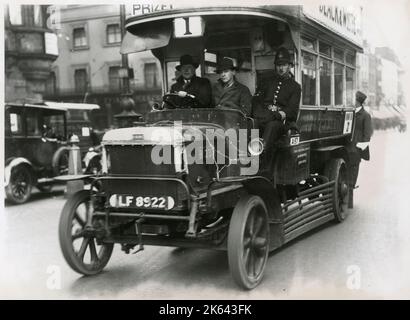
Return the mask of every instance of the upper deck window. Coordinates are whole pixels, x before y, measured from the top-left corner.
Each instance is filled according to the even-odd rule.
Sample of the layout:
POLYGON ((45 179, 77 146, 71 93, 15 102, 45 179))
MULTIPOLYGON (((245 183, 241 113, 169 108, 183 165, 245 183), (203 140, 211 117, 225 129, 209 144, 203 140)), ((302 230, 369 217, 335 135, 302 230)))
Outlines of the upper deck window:
POLYGON ((320 104, 323 105, 330 105, 331 103, 331 61, 327 59, 320 58, 320 104))
POLYGON ((352 105, 354 92, 355 62, 355 54, 354 50, 348 51, 340 47, 335 47, 330 43, 318 39, 314 39, 310 37, 302 36, 301 41, 302 60, 301 67, 302 105, 333 106, 352 105))
POLYGON ((319 51, 320 53, 330 57, 331 55, 331 46, 325 43, 321 42, 319 42, 319 51))
POLYGON ((316 59, 315 55, 306 52, 302 52, 302 105, 316 105, 316 59))
POLYGON ((342 49, 334 48, 334 52, 333 50, 334 55, 334 59, 339 61, 344 62, 344 53, 342 49))
POLYGON ((301 43, 302 47, 309 50, 316 51, 316 49, 315 40, 309 38, 303 37, 301 39, 301 43))
POLYGON ((355 65, 355 55, 353 53, 349 52, 347 52, 346 55, 346 63, 347 63, 353 66, 355 65))

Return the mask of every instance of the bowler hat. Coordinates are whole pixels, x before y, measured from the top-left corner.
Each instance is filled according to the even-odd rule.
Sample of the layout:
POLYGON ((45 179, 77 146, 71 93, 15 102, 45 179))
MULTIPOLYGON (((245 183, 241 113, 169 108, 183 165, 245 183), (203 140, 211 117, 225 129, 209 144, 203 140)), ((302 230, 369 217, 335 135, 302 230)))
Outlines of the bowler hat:
POLYGON ((237 68, 235 67, 232 59, 225 57, 219 62, 216 72, 219 73, 220 73, 225 70, 236 70, 237 68))
POLYGON ((194 62, 194 60, 192 56, 190 55, 184 55, 180 57, 180 64, 175 67, 176 69, 176 70, 180 71, 181 66, 186 65, 191 65, 196 69, 199 65, 198 63, 194 62))
POLYGON ((357 91, 356 94, 356 101, 357 101, 361 104, 363 104, 367 97, 363 92, 359 91, 357 91))
POLYGON ((275 65, 286 64, 286 63, 291 64, 292 64, 292 60, 289 52, 286 48, 282 47, 278 49, 275 56, 275 65))

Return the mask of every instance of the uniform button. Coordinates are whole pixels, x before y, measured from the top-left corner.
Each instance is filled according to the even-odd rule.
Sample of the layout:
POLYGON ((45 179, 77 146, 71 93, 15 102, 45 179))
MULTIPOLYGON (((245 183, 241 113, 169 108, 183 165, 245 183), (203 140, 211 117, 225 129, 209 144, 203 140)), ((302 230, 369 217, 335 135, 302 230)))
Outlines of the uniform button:
POLYGON ((279 90, 277 90, 276 93, 279 93, 279 90))

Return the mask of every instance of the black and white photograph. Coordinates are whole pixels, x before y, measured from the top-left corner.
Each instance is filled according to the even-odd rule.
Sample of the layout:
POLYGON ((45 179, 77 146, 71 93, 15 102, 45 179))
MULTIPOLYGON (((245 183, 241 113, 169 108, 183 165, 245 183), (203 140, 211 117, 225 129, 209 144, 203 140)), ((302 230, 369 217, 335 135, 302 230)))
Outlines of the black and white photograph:
POLYGON ((183 305, 186 300, 348 300, 409 300, 410 292, 410 137, 407 128, 410 97, 410 0, 305 1, 245 0, 224 1, 206 0, 79 1, 75 3, 6 1, 1 4, 1 99, 1 179, 3 186, 0 213, 0 300, 174 300, 174 307, 167 304, 155 311, 159 316, 213 314, 252 315, 251 305, 237 304, 197 309, 183 305))

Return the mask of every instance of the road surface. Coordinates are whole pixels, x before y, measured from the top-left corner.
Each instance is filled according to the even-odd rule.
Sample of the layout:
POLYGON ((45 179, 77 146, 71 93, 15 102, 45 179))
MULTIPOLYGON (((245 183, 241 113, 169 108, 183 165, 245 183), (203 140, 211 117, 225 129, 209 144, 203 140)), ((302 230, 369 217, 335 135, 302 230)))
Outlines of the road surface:
POLYGON ((6 205, 0 217, 0 298, 35 299, 98 299, 103 298, 128 299, 270 299, 311 298, 315 299, 400 298, 410 298, 410 221, 409 200, 410 196, 409 179, 409 135, 393 131, 375 132, 371 147, 371 161, 362 163, 359 181, 360 188, 355 192, 355 207, 342 224, 330 223, 294 241, 270 255, 262 284, 250 292, 240 290, 231 279, 226 253, 217 251, 193 249, 179 249, 163 247, 147 247, 141 253, 126 255, 116 245, 113 255, 104 272, 95 277, 83 277, 71 270, 65 262, 59 248, 57 230, 59 215, 65 201, 62 189, 46 195, 38 193, 27 204, 16 206, 6 205))

